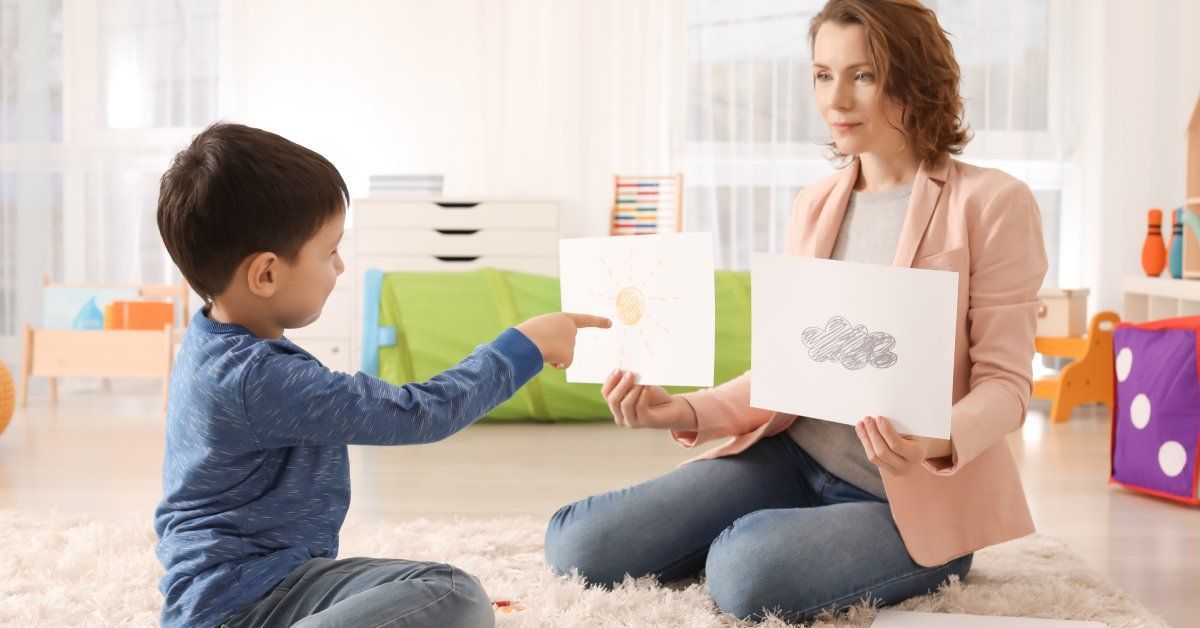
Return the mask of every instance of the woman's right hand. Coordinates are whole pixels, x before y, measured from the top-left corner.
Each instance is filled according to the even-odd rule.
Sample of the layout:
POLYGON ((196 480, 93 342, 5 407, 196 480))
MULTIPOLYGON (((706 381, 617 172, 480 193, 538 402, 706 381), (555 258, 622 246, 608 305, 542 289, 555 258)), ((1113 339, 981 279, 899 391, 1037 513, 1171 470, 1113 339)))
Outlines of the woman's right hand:
POLYGON ((670 429, 686 431, 695 430, 697 426, 697 417, 690 403, 681 397, 672 395, 660 386, 643 386, 637 384, 638 377, 635 373, 617 370, 610 374, 602 386, 601 390, 617 425, 632 428, 647 428, 670 429))

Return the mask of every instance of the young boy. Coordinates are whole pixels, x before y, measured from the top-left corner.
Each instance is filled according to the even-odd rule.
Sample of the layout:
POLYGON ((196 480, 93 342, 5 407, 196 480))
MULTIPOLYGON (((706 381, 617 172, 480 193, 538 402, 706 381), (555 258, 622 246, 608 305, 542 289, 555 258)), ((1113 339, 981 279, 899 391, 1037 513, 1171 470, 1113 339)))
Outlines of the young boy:
POLYGON ((371 376, 333 373, 282 334, 316 321, 343 265, 337 251, 349 197, 343 178, 323 156, 276 135, 246 126, 220 123, 206 129, 176 157, 161 180, 157 219, 166 248, 190 285, 207 303, 189 326, 172 375, 167 422, 162 501, 156 510, 157 554, 166 570, 159 587, 166 600, 160 621, 165 626, 492 626, 494 619, 489 599, 476 578, 450 565, 394 559, 353 558, 337 560, 339 531, 350 501, 347 445, 395 445, 434 442, 464 428, 513 394, 548 362, 562 369, 571 363, 577 328, 611 326, 606 318, 560 313, 541 315, 506 331, 430 381, 395 387, 371 376))

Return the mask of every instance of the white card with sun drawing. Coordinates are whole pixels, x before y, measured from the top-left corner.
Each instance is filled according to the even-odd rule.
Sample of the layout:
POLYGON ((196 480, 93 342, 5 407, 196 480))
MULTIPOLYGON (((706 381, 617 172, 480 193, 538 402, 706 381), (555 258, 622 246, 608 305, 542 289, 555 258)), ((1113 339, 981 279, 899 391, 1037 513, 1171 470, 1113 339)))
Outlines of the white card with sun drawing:
POLYGON ((642 384, 708 387, 713 385, 715 317, 712 241, 709 232, 570 239, 560 240, 560 279, 563 311, 605 316, 613 321, 611 329, 583 329, 578 333, 573 364, 565 372, 569 383, 602 383, 615 368, 638 373, 642 384))

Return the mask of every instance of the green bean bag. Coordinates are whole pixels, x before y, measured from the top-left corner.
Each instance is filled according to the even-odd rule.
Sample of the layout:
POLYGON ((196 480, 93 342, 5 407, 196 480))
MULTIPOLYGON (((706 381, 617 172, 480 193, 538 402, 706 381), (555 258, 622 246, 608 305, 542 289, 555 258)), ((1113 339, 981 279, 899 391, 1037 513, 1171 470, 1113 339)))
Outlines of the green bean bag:
MULTIPOLYGON (((504 329, 540 314, 561 311, 560 288, 558 278, 485 268, 477 271, 416 273, 367 271, 363 370, 394 384, 425 381, 459 362, 477 346, 492 340, 504 329)), ((612 418, 601 396, 599 384, 567 384, 564 372, 547 366, 508 400, 493 410, 486 418, 496 420, 576 421, 612 418)), ((750 296, 749 273, 715 272, 716 319, 715 380, 720 384, 743 373, 750 367, 750 296)), ((675 387, 671 393, 695 389, 675 387)))

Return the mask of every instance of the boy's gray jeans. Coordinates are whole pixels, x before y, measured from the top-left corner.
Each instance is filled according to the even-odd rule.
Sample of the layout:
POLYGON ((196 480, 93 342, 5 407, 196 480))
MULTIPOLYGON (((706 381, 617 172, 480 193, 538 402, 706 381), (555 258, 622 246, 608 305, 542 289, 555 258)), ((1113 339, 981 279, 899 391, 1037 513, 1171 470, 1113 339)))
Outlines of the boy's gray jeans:
POLYGON ((297 568, 242 616, 223 625, 227 628, 257 628, 293 626, 304 628, 359 626, 372 628, 414 626, 493 627, 495 620, 489 597, 476 578, 452 565, 395 559, 353 558, 338 560, 315 557, 297 568))

